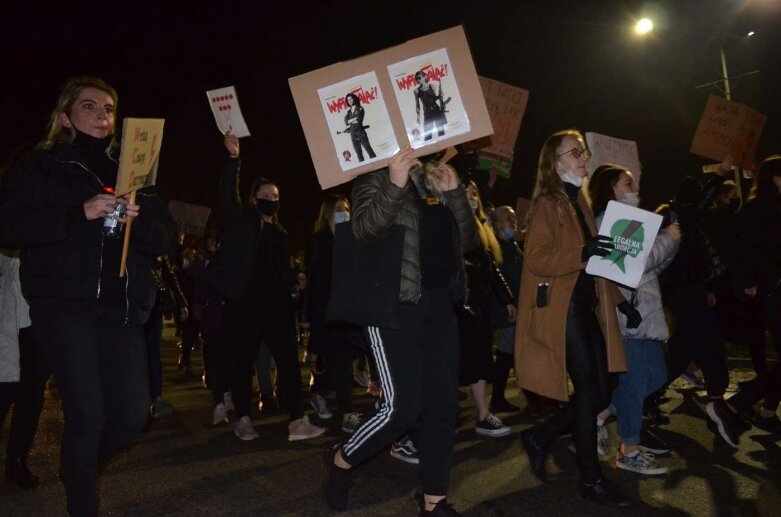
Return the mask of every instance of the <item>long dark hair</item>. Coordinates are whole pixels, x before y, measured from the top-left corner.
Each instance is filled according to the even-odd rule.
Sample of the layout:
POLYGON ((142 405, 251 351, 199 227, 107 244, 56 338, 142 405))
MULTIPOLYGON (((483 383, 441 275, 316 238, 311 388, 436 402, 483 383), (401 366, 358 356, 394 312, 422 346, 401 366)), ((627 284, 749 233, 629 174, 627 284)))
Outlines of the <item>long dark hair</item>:
POLYGON ((321 204, 320 210, 315 224, 314 231, 316 232, 328 229, 329 231, 331 228, 331 222, 337 202, 342 201, 346 202, 349 210, 350 206, 349 201, 344 195, 338 194, 328 194, 324 199, 321 204))
MULTIPOLYGON (((278 184, 263 176, 261 176, 255 179, 250 189, 250 200, 255 199, 258 193, 262 186, 266 185, 270 185, 274 186, 278 188, 278 184)), ((272 223, 279 228, 283 229, 279 221, 279 216, 276 212, 272 217, 272 223)))
POLYGON ((754 185, 751 190, 750 199, 756 199, 758 203, 768 206, 781 203, 781 194, 778 187, 774 183, 773 178, 781 176, 781 155, 777 154, 768 157, 760 164, 755 181, 754 185))
POLYGON ((592 209, 594 214, 598 216, 606 210, 608 202, 615 199, 614 189, 622 173, 628 172, 627 170, 619 165, 609 164, 605 164, 599 166, 594 172, 588 184, 588 190, 592 203, 592 209))

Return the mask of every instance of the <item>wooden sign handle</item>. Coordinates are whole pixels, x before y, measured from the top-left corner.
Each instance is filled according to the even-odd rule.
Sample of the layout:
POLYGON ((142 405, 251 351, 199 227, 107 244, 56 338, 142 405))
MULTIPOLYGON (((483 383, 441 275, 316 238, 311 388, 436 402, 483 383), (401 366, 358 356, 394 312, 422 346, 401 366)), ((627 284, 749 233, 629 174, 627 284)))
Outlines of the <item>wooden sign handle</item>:
MULTIPOLYGON (((128 254, 130 237, 134 217, 127 217, 122 253, 119 275, 120 278, 124 278, 126 273, 127 258, 128 254)), ((135 190, 130 193, 129 204, 135 204, 136 198, 136 192, 135 190)))

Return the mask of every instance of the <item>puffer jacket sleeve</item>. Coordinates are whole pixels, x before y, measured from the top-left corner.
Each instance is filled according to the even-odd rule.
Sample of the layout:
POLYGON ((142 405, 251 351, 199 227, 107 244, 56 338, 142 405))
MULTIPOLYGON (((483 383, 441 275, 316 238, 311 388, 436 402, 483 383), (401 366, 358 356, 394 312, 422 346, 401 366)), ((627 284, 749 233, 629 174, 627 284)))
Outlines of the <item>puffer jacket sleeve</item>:
POLYGON ((470 253, 475 247, 477 240, 477 229, 475 219, 463 186, 459 185, 457 188, 443 193, 444 198, 448 207, 456 220, 459 230, 462 254, 470 253))
POLYGON ((679 246, 679 241, 675 241, 671 236, 661 231, 657 236, 647 259, 645 267, 645 274, 657 276, 662 273, 667 266, 671 263, 677 253, 679 246))
POLYGON ((358 177, 355 181, 352 190, 352 201, 353 205, 352 216, 352 225, 353 233, 357 241, 365 243, 375 242, 382 239, 388 229, 393 225, 407 195, 407 190, 393 184, 389 179, 387 168, 358 177))

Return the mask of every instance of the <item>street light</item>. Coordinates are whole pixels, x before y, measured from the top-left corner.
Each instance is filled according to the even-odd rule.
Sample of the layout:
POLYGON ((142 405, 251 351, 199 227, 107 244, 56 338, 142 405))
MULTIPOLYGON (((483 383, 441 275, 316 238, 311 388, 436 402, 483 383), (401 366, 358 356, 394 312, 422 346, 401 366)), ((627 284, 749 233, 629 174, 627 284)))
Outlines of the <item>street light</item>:
POLYGON ((634 29, 637 34, 643 35, 648 33, 653 30, 654 25, 652 20, 648 18, 642 18, 636 22, 634 29))

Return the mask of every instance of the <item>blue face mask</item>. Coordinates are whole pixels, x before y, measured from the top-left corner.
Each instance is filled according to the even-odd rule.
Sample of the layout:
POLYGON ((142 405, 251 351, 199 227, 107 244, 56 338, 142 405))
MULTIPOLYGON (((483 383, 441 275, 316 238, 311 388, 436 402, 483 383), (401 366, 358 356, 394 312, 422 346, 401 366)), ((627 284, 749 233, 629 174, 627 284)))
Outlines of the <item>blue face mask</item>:
POLYGON ((502 228, 500 231, 500 235, 503 239, 510 240, 514 239, 516 233, 515 229, 511 228, 502 228))
POLYGON ((334 211, 332 220, 334 225, 349 221, 350 220, 350 216, 349 212, 343 211, 341 212, 335 212, 334 211))

